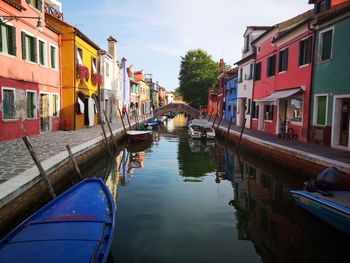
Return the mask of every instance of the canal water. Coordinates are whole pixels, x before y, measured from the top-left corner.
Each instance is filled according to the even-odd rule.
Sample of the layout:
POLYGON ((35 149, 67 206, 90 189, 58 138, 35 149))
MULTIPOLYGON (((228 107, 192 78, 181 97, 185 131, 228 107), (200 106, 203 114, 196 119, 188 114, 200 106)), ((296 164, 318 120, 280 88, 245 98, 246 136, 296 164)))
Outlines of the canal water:
POLYGON ((102 159, 96 162, 85 171, 88 175, 103 174, 115 200, 117 209, 116 228, 109 261, 118 263, 135 262, 150 263, 195 262, 349 262, 349 238, 321 221, 296 207, 292 202, 289 190, 302 188, 305 178, 291 171, 281 170, 268 163, 253 159, 246 153, 241 156, 235 155, 234 150, 219 140, 203 142, 190 140, 187 135, 186 118, 182 115, 178 115, 153 132, 153 142, 137 145, 129 145, 110 160, 102 159))

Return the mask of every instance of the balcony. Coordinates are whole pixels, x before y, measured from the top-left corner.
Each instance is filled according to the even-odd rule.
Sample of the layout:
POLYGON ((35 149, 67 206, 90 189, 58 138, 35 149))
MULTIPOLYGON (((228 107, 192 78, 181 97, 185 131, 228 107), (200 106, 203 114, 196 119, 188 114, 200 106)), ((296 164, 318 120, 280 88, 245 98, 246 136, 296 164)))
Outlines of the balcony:
POLYGON ((46 2, 45 1, 44 9, 46 14, 48 14, 58 19, 63 21, 63 13, 60 12, 52 6, 46 2))

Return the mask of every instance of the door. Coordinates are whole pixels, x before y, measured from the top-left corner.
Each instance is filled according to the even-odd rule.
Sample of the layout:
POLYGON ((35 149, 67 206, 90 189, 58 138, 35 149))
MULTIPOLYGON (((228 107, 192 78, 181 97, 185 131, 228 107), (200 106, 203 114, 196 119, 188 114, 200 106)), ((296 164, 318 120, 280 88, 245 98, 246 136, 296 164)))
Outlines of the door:
POLYGON ((350 110, 350 99, 343 99, 342 102, 341 109, 340 128, 340 133, 339 144, 343 146, 348 146, 349 142, 349 130, 350 110))
POLYGON ((279 116, 278 114, 279 121, 278 126, 279 124, 279 131, 278 129, 277 133, 282 133, 282 134, 286 132, 286 128, 287 114, 287 100, 279 100, 279 116))
POLYGON ((40 94, 40 124, 41 132, 49 131, 50 129, 50 123, 49 104, 49 94, 40 94))

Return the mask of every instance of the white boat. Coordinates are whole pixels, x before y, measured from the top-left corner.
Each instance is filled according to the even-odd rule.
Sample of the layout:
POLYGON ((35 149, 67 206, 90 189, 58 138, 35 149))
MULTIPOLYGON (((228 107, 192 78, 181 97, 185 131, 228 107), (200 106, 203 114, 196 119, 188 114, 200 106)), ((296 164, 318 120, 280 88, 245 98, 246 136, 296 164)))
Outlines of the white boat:
POLYGON ((188 124, 189 130, 189 135, 194 139, 215 139, 215 130, 212 128, 210 123, 205 119, 193 119, 189 125, 188 124))

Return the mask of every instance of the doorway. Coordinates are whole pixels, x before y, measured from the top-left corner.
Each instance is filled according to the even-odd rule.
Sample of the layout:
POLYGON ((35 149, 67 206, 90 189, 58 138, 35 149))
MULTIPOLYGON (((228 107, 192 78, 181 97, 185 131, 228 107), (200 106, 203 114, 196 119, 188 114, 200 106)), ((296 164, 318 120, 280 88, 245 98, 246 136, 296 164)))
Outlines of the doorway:
POLYGON ((340 126, 339 145, 348 147, 349 142, 349 130, 350 110, 350 99, 343 99, 342 102, 341 107, 340 126))
POLYGON ((50 123, 49 104, 49 94, 40 93, 40 126, 41 132, 51 131, 50 130, 50 123))

